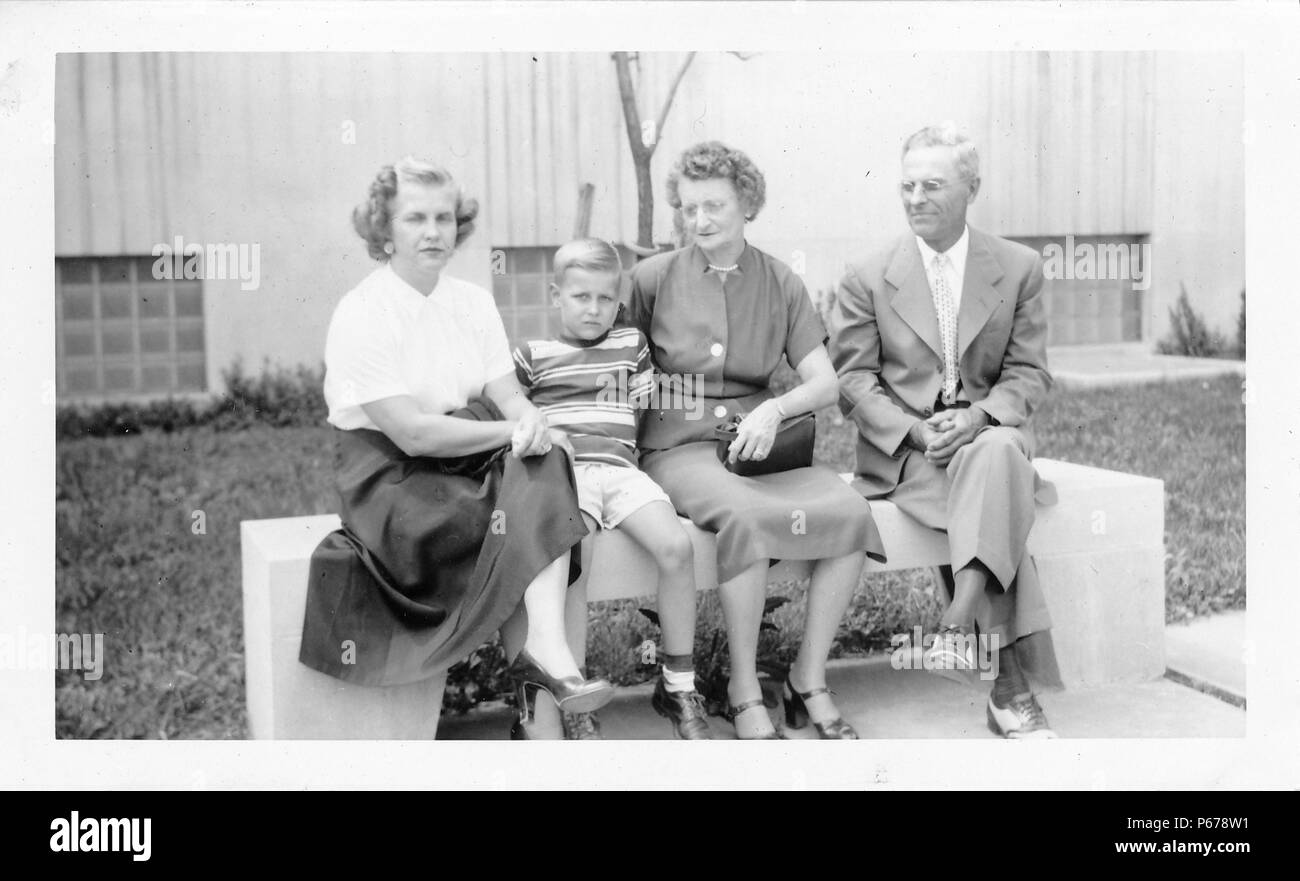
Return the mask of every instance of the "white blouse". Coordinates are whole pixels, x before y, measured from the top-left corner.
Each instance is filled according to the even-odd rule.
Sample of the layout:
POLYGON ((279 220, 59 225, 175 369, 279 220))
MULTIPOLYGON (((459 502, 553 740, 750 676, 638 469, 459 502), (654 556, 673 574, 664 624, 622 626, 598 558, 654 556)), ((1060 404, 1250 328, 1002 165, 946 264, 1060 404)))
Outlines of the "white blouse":
POLYGON ((341 299, 332 316, 326 341, 324 390, 330 424, 343 429, 379 429, 367 416, 360 405, 398 395, 410 395, 426 413, 444 414, 466 405, 488 382, 515 372, 505 331, 491 293, 475 285, 442 274, 436 287, 427 297, 407 284, 387 264, 377 269, 341 299))

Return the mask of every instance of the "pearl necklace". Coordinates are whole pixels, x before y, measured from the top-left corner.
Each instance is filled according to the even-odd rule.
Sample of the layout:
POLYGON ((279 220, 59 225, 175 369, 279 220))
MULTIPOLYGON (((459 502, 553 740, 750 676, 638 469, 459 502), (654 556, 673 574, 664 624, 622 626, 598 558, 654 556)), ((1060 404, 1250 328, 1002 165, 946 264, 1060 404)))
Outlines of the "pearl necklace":
POLYGON ((717 272, 724 273, 734 271, 738 269, 738 263, 725 267, 718 266, 711 263, 708 263, 708 268, 717 272))

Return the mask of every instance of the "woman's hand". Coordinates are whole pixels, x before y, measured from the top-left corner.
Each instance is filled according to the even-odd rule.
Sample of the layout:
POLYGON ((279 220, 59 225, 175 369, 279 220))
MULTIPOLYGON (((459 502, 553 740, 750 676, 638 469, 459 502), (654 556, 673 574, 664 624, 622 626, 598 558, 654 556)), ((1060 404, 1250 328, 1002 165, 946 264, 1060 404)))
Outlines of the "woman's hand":
POLYGON ((486 383, 483 390, 484 395, 495 404, 508 421, 514 423, 510 443, 512 454, 517 458, 539 455, 549 452, 551 442, 548 432, 548 426, 544 415, 528 398, 513 371, 486 383))
POLYGON ((566 451, 571 463, 575 460, 576 454, 569 437, 563 430, 551 427, 548 431, 548 436, 552 445, 557 446, 566 451))
POLYGON ((517 458, 521 458, 548 453, 551 447, 550 430, 544 415, 539 409, 529 406, 520 415, 511 438, 511 452, 517 458))
POLYGON ((779 425, 782 420, 774 400, 766 400, 743 419, 739 426, 736 440, 729 446, 729 461, 733 463, 738 460, 764 460, 771 451, 779 425))

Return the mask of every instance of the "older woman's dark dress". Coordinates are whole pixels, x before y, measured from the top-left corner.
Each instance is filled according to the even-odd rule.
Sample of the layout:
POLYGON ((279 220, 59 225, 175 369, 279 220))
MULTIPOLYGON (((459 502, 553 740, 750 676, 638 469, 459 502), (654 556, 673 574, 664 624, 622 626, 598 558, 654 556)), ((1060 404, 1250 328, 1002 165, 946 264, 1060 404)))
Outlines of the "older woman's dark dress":
POLYGON ((783 356, 794 366, 826 340, 826 332, 800 280, 787 266, 747 244, 734 270, 723 275, 711 269, 703 252, 694 246, 646 259, 633 269, 628 320, 647 334, 656 366, 661 373, 703 375, 704 418, 692 419, 688 408, 651 409, 643 419, 641 432, 642 468, 666 490, 678 511, 717 536, 718 580, 731 580, 758 560, 785 559, 816 560, 861 551, 883 562, 884 549, 866 501, 830 470, 817 466, 755 477, 739 477, 727 471, 717 458, 713 427, 736 414, 744 414, 772 395, 768 385, 783 356))

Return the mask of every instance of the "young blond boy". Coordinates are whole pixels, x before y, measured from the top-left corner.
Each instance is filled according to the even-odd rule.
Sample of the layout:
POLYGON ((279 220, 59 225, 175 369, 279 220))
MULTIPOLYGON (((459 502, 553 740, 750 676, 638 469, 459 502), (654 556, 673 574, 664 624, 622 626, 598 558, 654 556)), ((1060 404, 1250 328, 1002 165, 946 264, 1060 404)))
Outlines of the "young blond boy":
POLYGON ((529 341, 514 350, 517 377, 534 402, 545 414, 552 429, 568 438, 581 512, 589 529, 621 529, 649 552, 659 567, 658 610, 663 635, 663 666, 652 700, 655 710, 672 721, 675 736, 686 739, 711 739, 702 697, 694 689, 693 649, 696 601, 692 544, 665 492, 637 467, 636 446, 638 404, 653 384, 648 342, 637 328, 613 328, 618 308, 622 267, 618 252, 604 240, 585 237, 562 246, 555 255, 551 301, 559 311, 561 330, 553 339, 529 341))

